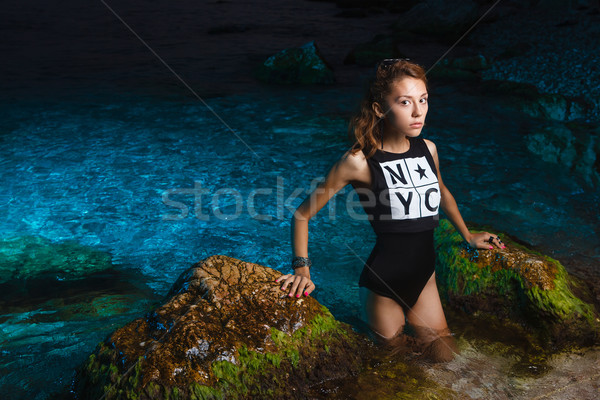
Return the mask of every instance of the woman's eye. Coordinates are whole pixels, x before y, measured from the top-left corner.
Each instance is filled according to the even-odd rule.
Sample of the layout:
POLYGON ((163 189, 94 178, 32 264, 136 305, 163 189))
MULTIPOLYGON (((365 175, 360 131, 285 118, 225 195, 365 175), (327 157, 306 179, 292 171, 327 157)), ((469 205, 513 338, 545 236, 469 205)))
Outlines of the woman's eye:
POLYGON ((424 104, 427 103, 428 99, 427 98, 423 98, 419 100, 421 101, 420 102, 424 104))
POLYGON ((400 103, 404 105, 408 105, 409 103, 409 101, 407 100, 401 100, 400 103))

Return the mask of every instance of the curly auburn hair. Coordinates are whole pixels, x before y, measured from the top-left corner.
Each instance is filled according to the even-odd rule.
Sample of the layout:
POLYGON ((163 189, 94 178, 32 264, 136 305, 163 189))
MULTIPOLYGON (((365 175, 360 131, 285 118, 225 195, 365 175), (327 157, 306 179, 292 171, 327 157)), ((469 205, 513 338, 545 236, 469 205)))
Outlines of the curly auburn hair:
POLYGON ((425 71, 423 67, 406 59, 399 59, 395 60, 384 60, 379 63, 376 71, 375 78, 370 82, 368 90, 361 104, 358 113, 351 118, 349 125, 349 137, 354 143, 351 149, 351 153, 355 154, 359 151, 364 150, 366 158, 369 158, 373 156, 381 140, 383 132, 383 126, 380 124, 381 120, 375 113, 372 107, 373 103, 384 104, 384 99, 391 91, 391 86, 394 81, 407 77, 410 77, 424 81, 426 88, 428 84, 425 71))

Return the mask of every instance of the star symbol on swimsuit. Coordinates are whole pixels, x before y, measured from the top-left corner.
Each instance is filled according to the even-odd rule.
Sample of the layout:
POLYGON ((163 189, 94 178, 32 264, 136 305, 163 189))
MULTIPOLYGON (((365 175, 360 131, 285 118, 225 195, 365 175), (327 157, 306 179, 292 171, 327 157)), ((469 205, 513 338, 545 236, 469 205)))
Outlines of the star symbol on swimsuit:
POLYGON ((418 172, 420 176, 420 179, 423 179, 423 177, 427 178, 426 173, 425 175, 426 170, 425 170, 418 164, 417 163, 418 169, 413 170, 417 172, 418 172))

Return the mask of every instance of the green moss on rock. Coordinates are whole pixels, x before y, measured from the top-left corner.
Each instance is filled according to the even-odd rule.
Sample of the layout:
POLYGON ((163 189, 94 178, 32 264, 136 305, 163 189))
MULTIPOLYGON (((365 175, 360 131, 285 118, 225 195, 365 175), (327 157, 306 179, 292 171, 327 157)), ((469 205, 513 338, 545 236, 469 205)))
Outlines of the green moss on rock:
POLYGON ((569 275, 560 262, 523 246, 503 234, 502 239, 506 245, 506 249, 481 250, 473 249, 465 243, 460 235, 447 220, 441 220, 435 234, 436 238, 437 256, 436 273, 441 292, 450 306, 471 313, 484 312, 506 320, 515 319, 535 330, 541 338, 549 339, 556 343, 572 342, 579 343, 597 342, 600 331, 598 314, 593 305, 586 303, 572 293, 572 287, 579 285, 577 279, 569 275))
POLYGON ((315 383, 356 373, 362 364, 361 355, 370 344, 366 338, 355 333, 350 326, 336 320, 327 309, 310 296, 297 299, 286 296, 273 281, 282 274, 273 269, 223 256, 212 256, 182 274, 170 292, 165 303, 144 318, 140 318, 117 330, 101 344, 80 371, 74 385, 81 399, 94 399, 103 396, 107 399, 162 399, 179 397, 200 399, 303 398, 303 393, 315 383))

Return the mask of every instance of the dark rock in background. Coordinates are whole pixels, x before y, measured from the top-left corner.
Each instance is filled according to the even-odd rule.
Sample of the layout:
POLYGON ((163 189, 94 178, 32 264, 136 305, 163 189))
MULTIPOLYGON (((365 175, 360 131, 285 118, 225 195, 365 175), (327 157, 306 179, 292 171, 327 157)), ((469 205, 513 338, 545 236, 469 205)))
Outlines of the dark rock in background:
POLYGON ((419 33, 427 35, 437 35, 446 40, 454 40, 472 26, 479 16, 479 6, 474 2, 469 0, 458 2, 451 2, 443 0, 425 0, 416 5, 406 12, 402 14, 393 27, 395 31, 407 31, 419 33))
POLYGON ((479 81, 481 77, 479 72, 488 68, 489 68, 489 61, 482 55, 472 55, 474 56, 469 56, 454 58, 447 58, 442 60, 429 71, 428 77, 447 79, 451 79, 464 80, 462 79, 479 81))
POLYGON ((320 54, 314 42, 310 42, 300 47, 286 49, 268 58, 258 70, 256 74, 257 78, 263 82, 288 85, 295 84, 332 84, 335 80, 333 72, 326 62, 320 54))
POLYGON ((592 186, 600 184, 600 129, 596 126, 582 122, 571 122, 566 124, 556 123, 539 127, 526 137, 526 141, 528 150, 539 156, 545 161, 560 164, 567 168, 572 170, 579 176, 583 177, 587 184, 592 186))
POLYGON ((376 66, 379 61, 388 58, 407 58, 398 50, 396 41, 391 37, 384 35, 377 35, 369 42, 356 45, 344 60, 344 64, 357 64, 363 66, 376 66))
POLYGON ((566 96, 559 94, 541 93, 535 85, 524 83, 509 81, 486 80, 482 82, 482 86, 487 92, 492 93, 505 98, 507 106, 519 111, 523 112, 531 116, 549 120, 560 121, 571 121, 583 118, 586 112, 591 106, 584 99, 566 96))

